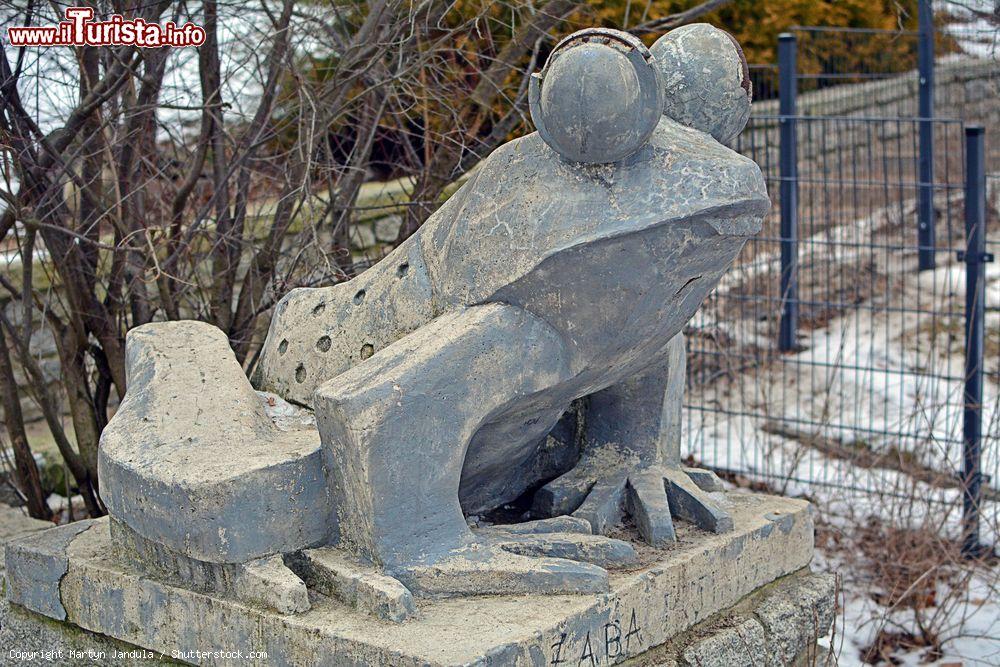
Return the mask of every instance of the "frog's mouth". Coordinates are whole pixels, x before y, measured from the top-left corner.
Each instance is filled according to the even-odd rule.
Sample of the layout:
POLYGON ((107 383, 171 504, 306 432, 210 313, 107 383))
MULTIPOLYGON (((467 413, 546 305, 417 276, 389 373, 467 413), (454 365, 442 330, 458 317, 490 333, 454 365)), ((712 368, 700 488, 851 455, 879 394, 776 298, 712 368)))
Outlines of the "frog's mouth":
POLYGON ((728 206, 712 215, 707 215, 702 218, 720 235, 734 237, 752 237, 761 231, 764 218, 770 207, 770 201, 765 199, 753 199, 743 203, 740 207, 728 206))
POLYGON ((691 291, 691 290, 697 282, 701 280, 703 276, 699 274, 699 275, 693 277, 688 279, 675 293, 674 297, 681 297, 686 296, 687 293, 691 291))

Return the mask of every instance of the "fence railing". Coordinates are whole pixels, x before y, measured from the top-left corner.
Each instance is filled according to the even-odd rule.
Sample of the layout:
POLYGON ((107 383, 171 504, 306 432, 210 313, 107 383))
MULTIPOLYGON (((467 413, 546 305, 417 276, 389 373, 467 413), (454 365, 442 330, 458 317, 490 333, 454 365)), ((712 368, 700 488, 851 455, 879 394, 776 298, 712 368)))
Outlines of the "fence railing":
MULTIPOLYGON (((800 115, 795 99, 801 90, 822 90, 826 80, 803 71, 799 35, 808 35, 809 49, 838 35, 832 30, 800 28, 779 40, 779 66, 751 69, 758 82, 776 82, 780 100, 776 115, 756 113, 734 148, 758 161, 766 177, 774 204, 761 234, 751 242, 689 328, 689 389, 686 432, 688 451, 703 464, 784 490, 816 495, 818 488, 837 493, 856 493, 867 498, 915 499, 960 510, 965 553, 976 556, 980 550, 978 527, 982 497, 1000 499, 994 483, 1000 470, 1000 331, 986 330, 984 262, 990 260, 986 201, 990 166, 982 128, 933 115, 933 75, 921 78, 914 113, 880 114, 876 103, 869 113, 846 116, 800 115)), ((895 41, 925 67, 934 67, 933 50, 921 52, 919 32, 847 31, 854 38, 895 41)), ((835 80, 849 82, 899 73, 846 71, 835 80)))

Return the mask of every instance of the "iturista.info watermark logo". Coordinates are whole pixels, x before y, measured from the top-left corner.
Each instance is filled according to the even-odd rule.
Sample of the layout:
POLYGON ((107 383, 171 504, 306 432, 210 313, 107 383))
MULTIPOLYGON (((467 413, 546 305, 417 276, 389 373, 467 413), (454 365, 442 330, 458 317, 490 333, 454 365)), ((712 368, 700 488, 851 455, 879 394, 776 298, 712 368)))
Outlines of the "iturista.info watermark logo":
POLYGON ((205 42, 206 34, 204 28, 189 22, 179 25, 172 21, 161 24, 148 22, 141 18, 127 19, 118 14, 112 15, 106 20, 95 21, 93 7, 68 7, 65 11, 65 19, 53 26, 13 26, 7 28, 7 36, 10 44, 15 47, 72 46, 132 46, 147 48, 201 46, 205 42))

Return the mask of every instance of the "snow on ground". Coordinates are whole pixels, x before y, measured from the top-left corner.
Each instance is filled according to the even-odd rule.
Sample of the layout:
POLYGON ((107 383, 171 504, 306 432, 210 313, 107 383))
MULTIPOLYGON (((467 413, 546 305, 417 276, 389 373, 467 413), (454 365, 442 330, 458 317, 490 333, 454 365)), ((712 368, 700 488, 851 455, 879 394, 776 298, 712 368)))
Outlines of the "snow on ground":
MULTIPOLYGON (((981 576, 974 576, 965 590, 946 611, 948 615, 943 624, 943 634, 954 639, 945 642, 941 656, 930 656, 926 648, 893 654, 904 665, 995 665, 1000 664, 1000 599, 997 594, 996 582, 991 583, 981 576)), ((913 627, 914 623, 912 612, 897 613, 890 617, 885 608, 874 601, 864 589, 864 582, 851 578, 849 564, 841 562, 833 563, 826 561, 821 553, 813 567, 838 571, 843 578, 839 611, 833 635, 820 643, 833 649, 837 653, 839 667, 860 667, 866 664, 861 659, 862 652, 871 645, 880 630, 890 631, 913 627)))
MULTIPOLYGON (((954 263, 905 281, 891 297, 868 301, 835 316, 822 327, 802 332, 802 350, 694 389, 689 394, 684 444, 701 464, 765 481, 778 492, 809 497, 815 504, 822 523, 849 534, 874 518, 898 527, 931 528, 956 539, 960 534, 961 493, 953 478, 961 466, 963 414, 965 266, 954 263)), ((945 651, 936 663, 1000 664, 1000 570, 995 566, 975 576, 959 602, 937 613, 945 651)), ((880 629, 891 631, 913 624, 912 611, 886 609, 872 599, 870 581, 842 553, 833 551, 817 555, 817 566, 838 571, 843 578, 843 610, 834 644, 843 665, 860 664, 861 648, 869 646, 880 629)), ((984 385, 984 471, 992 475, 993 499, 1000 484, 1000 264, 987 264, 987 379, 984 385)), ((989 499, 983 505, 982 540, 994 544, 1000 539, 1000 503, 989 499)), ((731 348, 760 342, 760 331, 753 326, 730 326, 731 348)), ((919 651, 903 655, 904 664, 918 664, 927 657, 919 651)))

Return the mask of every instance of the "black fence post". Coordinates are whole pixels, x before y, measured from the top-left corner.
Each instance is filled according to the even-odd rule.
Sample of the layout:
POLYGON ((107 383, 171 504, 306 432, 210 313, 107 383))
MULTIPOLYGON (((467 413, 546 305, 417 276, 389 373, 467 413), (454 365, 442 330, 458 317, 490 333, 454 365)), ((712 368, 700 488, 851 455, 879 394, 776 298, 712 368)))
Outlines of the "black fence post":
POLYGON ((790 351, 797 349, 796 336, 798 312, 797 266, 798 262, 798 194, 797 151, 797 49, 796 38, 793 34, 783 33, 778 37, 780 140, 780 251, 781 267, 780 284, 783 309, 780 322, 779 351, 790 351))
POLYGON ((934 116, 934 37, 933 14, 930 0, 919 0, 918 17, 919 23, 918 42, 919 98, 919 114, 918 207, 918 266, 921 271, 935 268, 935 249, 936 244, 935 221, 935 214, 933 202, 934 162, 934 125, 932 120, 934 116))
POLYGON ((993 260, 985 251, 985 202, 986 192, 984 146, 984 128, 980 126, 968 126, 965 131, 966 139, 966 166, 965 207, 967 247, 960 257, 966 264, 966 349, 963 430, 964 443, 962 480, 963 496, 963 555, 972 559, 980 556, 986 551, 979 538, 980 513, 983 477, 981 471, 983 364, 985 273, 983 264, 993 260))

